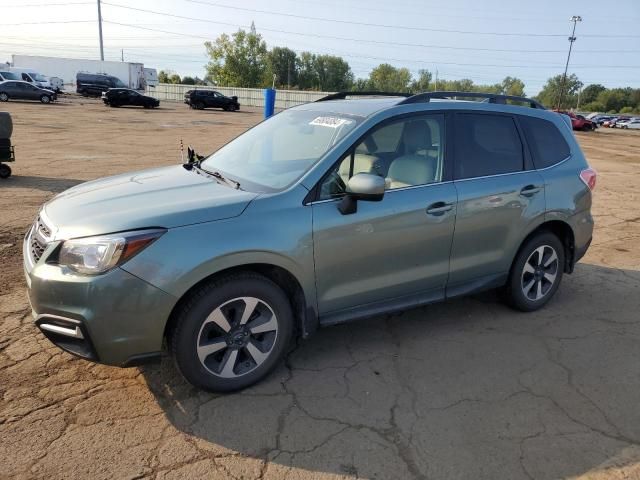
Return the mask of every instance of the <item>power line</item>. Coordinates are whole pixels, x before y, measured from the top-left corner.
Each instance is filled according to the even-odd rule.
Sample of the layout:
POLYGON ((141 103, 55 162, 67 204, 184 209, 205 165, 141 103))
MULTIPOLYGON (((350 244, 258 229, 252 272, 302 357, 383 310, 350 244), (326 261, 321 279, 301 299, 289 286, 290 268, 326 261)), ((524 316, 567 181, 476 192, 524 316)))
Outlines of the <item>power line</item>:
MULTIPOLYGON (((541 68, 539 67, 553 68, 562 67, 562 64, 534 65, 529 64, 525 65, 493 64, 463 63, 453 62, 432 61, 427 63, 434 64, 464 66, 493 67, 520 68, 541 68)), ((577 65, 573 68, 609 68, 632 69, 639 69, 640 66, 614 65, 600 65, 596 66, 584 65, 577 65)), ((142 27, 135 25, 103 20, 106 23, 110 23, 133 28, 162 32, 167 34, 184 35, 180 33, 161 30, 153 29, 146 27, 142 27)), ((396 59, 385 57, 361 57, 364 58, 379 59, 383 60, 400 61, 411 61, 404 59, 396 59)), ((187 36, 194 36, 200 38, 209 38, 201 36, 188 34, 183 34, 187 36)))
POLYGON ((53 3, 46 3, 30 4, 8 5, 3 5, 2 7, 3 9, 10 8, 37 7, 58 6, 84 5, 88 5, 93 4, 93 2, 85 1, 75 2, 53 3))
POLYGON ((0 24, 0 26, 18 26, 30 25, 53 24, 62 24, 85 23, 92 23, 96 20, 67 20, 65 21, 48 21, 30 22, 10 23, 6 23, 0 24))
MULTIPOLYGON (((344 24, 385 28, 393 28, 403 30, 425 31, 443 33, 469 34, 476 35, 534 37, 564 37, 564 34, 523 33, 509 32, 495 32, 473 31, 459 30, 437 29, 422 27, 416 27, 352 21, 322 17, 307 16, 287 13, 233 6, 200 0, 185 0, 189 2, 228 9, 273 15, 310 20, 330 22, 344 24)), ((640 35, 623 35, 583 35, 588 37, 627 38, 640 38, 640 35)))
MULTIPOLYGON (((305 32, 299 32, 261 27, 260 30, 271 32, 289 34, 307 37, 325 38, 353 42, 368 43, 382 45, 390 45, 408 47, 434 48, 450 50, 502 52, 525 53, 563 53, 565 50, 540 50, 502 49, 470 47, 460 47, 426 44, 371 40, 359 38, 334 36, 330 35, 316 34, 305 32)), ((185 16, 152 10, 115 4, 103 1, 102 4, 125 9, 187 20, 241 28, 246 26, 246 25, 185 16)), ((210 37, 190 34, 184 34, 146 28, 148 30, 177 35, 181 35, 210 40, 210 37)), ((126 26, 142 28, 137 25, 126 24, 115 22, 108 22, 126 26)), ((617 52, 616 50, 608 50, 601 53, 612 53, 617 52)), ((600 52, 597 50, 592 52, 600 52)))

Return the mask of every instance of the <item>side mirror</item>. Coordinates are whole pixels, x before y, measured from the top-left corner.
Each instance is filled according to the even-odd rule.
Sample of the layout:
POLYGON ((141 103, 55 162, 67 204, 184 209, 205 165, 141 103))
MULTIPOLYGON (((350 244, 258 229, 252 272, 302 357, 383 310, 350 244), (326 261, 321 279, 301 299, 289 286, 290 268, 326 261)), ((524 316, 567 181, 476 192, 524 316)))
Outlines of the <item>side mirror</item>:
POLYGON ((346 194, 338 206, 339 211, 344 215, 356 213, 357 209, 357 200, 370 201, 382 201, 385 190, 385 179, 377 175, 366 173, 360 173, 353 176, 348 182, 346 190, 346 194))

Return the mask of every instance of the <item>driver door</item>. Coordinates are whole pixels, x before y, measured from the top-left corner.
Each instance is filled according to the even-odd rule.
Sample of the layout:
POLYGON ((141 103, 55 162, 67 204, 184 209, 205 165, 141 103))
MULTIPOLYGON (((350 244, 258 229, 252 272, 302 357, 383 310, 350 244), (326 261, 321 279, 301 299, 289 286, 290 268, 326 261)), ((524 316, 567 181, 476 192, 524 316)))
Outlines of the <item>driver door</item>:
POLYGON ((456 212, 457 193, 450 179, 451 171, 445 155, 445 114, 429 113, 387 121, 373 129, 338 162, 319 185, 319 198, 313 204, 313 236, 318 306, 322 322, 331 323, 358 316, 366 316, 394 308, 403 308, 444 298, 456 212), (358 173, 371 173, 385 177, 387 187, 383 198, 380 202, 358 201, 356 213, 344 215, 337 208, 349 178, 358 173))

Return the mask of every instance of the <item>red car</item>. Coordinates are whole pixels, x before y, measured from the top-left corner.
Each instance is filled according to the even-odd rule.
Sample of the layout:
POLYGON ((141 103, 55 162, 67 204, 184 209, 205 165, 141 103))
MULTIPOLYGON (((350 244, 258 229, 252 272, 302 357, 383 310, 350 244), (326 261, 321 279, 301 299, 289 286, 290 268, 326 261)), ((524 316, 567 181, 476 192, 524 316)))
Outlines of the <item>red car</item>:
POLYGON ((577 115, 571 112, 553 110, 559 113, 567 115, 571 118, 572 126, 573 130, 589 131, 593 131, 597 128, 597 124, 588 119, 581 115, 577 115))

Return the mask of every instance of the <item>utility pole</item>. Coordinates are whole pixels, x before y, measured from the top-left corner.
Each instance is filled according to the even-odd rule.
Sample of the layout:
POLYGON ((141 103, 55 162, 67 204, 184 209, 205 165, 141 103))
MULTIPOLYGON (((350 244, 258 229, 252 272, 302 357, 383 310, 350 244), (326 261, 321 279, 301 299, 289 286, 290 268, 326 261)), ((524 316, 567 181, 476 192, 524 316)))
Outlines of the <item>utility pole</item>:
POLYGON ((574 16, 569 20, 573 22, 573 27, 571 36, 568 39, 570 43, 565 69, 562 80, 561 85, 560 91, 558 96, 557 109, 560 109, 561 105, 563 99, 569 62, 573 43, 576 39, 575 34, 576 26, 577 22, 581 22, 582 20, 581 16, 574 16))
POLYGON ((437 91, 438 77, 438 71, 436 68, 436 73, 435 82, 434 91, 437 91))
POLYGON ((124 58, 123 49, 121 49, 121 62, 124 62, 124 58))
POLYGON ((99 35, 100 49, 100 53, 101 61, 105 61, 104 60, 103 37, 102 28, 101 3, 100 0, 97 0, 98 12, 98 17, 99 35))

